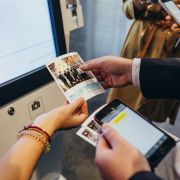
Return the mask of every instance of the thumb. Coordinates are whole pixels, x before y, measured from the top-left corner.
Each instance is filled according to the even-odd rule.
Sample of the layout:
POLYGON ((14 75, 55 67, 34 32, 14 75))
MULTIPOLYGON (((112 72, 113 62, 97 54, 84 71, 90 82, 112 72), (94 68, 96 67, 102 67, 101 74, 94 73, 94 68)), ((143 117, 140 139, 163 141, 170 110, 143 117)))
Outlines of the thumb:
POLYGON ((98 162, 102 160, 103 155, 104 153, 106 157, 108 155, 106 154, 110 148, 105 139, 102 135, 100 135, 97 143, 96 150, 96 155, 95 160, 97 165, 98 163, 98 162))
POLYGON ((72 113, 80 109, 81 109, 81 107, 84 103, 85 100, 82 98, 80 98, 74 101, 68 105, 71 112, 72 113))
POLYGON ((88 71, 93 69, 97 69, 101 68, 102 61, 100 60, 102 59, 95 59, 91 60, 80 66, 81 69, 85 71, 88 71))
POLYGON ((87 101, 84 101, 82 105, 81 106, 81 110, 79 106, 79 110, 80 109, 79 113, 75 114, 74 113, 74 118, 71 120, 73 120, 75 125, 79 125, 83 123, 84 121, 88 116, 88 110, 87 101))
POLYGON ((122 139, 117 131, 108 124, 106 123, 104 124, 103 124, 102 128, 102 132, 104 137, 111 148, 114 148, 122 144, 122 139))

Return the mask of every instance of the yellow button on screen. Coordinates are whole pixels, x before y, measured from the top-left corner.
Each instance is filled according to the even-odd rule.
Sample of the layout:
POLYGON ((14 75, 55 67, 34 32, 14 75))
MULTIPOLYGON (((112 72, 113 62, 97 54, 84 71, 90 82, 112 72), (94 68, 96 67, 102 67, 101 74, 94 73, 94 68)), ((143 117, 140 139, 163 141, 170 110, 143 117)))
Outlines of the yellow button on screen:
POLYGON ((122 113, 113 120, 114 125, 115 124, 118 124, 121 120, 127 116, 128 115, 124 112, 122 113))

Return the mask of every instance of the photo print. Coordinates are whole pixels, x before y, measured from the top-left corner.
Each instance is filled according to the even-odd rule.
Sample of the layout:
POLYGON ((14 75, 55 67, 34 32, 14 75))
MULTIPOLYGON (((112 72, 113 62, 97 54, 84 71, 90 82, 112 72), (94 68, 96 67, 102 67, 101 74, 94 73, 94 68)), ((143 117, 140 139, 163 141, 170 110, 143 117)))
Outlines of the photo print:
POLYGON ((81 124, 81 128, 76 132, 76 134, 86 141, 94 146, 96 146, 97 141, 102 131, 101 130, 101 125, 98 124, 94 119, 95 114, 101 110, 106 104, 104 104, 95 111, 81 124), (97 139, 95 143, 90 140, 85 135, 88 133, 86 132, 88 131, 89 132, 90 132, 92 136, 96 137, 97 139), (85 132, 86 129, 87 131, 86 130, 85 132))
POLYGON ((97 146, 96 145, 98 141, 99 135, 96 131, 94 131, 91 129, 87 127, 83 128, 85 127, 83 127, 79 129, 76 134, 86 141, 93 145, 93 146, 97 146))
POLYGON ((96 121, 92 120, 87 124, 87 125, 88 128, 93 129, 91 130, 98 132, 96 133, 101 133, 101 127, 96 121))
POLYGON ((69 102, 71 102, 81 97, 82 97, 87 100, 91 98, 92 97, 105 92, 104 89, 92 73, 93 72, 85 72, 80 69, 80 65, 84 64, 83 60, 80 57, 78 53, 70 53, 65 55, 64 55, 57 58, 53 60, 48 64, 46 66, 56 82, 58 86, 61 90, 69 102))
POLYGON ((57 58, 48 64, 46 66, 56 82, 58 86, 61 90, 69 102, 71 102, 81 97, 82 97, 86 100, 87 100, 97 95, 105 92, 104 89, 92 73, 93 72, 85 72, 81 70, 79 66, 83 64, 84 64, 84 62, 80 57, 78 53, 70 53, 65 55, 64 55, 57 58))

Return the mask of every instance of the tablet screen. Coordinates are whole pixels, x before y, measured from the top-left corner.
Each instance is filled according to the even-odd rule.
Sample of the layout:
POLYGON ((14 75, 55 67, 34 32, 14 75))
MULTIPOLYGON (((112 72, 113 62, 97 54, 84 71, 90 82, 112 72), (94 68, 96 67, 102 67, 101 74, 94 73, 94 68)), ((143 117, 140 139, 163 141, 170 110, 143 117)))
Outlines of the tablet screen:
POLYGON ((141 153, 145 155, 147 158, 151 156, 161 145, 167 138, 167 136, 161 131, 155 127, 145 120, 142 117, 126 106, 122 104, 121 104, 116 107, 100 121, 105 122, 109 122, 120 134, 123 137, 131 144, 141 151, 141 153))

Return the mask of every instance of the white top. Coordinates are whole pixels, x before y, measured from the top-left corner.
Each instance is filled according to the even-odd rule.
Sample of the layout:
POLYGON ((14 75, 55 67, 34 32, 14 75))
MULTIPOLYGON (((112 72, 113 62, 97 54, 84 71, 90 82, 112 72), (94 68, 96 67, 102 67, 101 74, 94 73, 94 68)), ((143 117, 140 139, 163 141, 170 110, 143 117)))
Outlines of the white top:
POLYGON ((138 86, 140 86, 140 82, 139 77, 140 67, 141 59, 139 58, 134 58, 132 66, 132 79, 133 85, 138 86))

